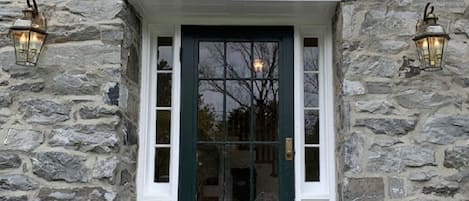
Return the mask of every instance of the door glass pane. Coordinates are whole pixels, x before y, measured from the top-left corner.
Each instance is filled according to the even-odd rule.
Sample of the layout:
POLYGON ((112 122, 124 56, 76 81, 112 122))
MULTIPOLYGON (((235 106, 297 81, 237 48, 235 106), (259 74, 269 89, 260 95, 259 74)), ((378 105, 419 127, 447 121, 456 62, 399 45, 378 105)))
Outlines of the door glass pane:
POLYGON ((198 113, 198 133, 197 137, 198 155, 197 185, 198 195, 198 200, 208 201, 216 200, 231 201, 278 200, 279 173, 278 148, 278 93, 279 89, 278 76, 278 43, 274 42, 203 42, 199 43, 198 113), (256 58, 263 65, 257 66, 259 71, 253 71, 256 58), (260 144, 255 141, 269 142, 272 144, 260 144), (226 69, 222 68, 226 63, 226 69))
POLYGON ((231 201, 240 200, 250 200, 250 190, 254 183, 251 184, 251 167, 251 163, 252 159, 249 144, 241 144, 237 145, 227 145, 226 170, 227 175, 226 180, 227 185, 226 188, 226 193, 225 200, 233 200, 231 201))
POLYGON ((199 42, 199 62, 198 66, 199 70, 199 78, 224 78, 224 66, 225 62, 224 59, 225 51, 225 47, 223 42, 199 42))
POLYGON ((316 38, 305 38, 304 41, 303 57, 304 63, 304 70, 307 71, 318 71, 319 67, 319 56, 318 39, 316 38))
POLYGON ((199 96, 198 108, 198 141, 208 141, 219 140, 223 138, 223 120, 224 86, 223 81, 203 80, 199 82, 199 88, 198 92, 199 96))
POLYGON ((251 84, 249 80, 242 80, 238 81, 226 81, 226 87, 227 89, 225 94, 226 98, 227 124, 228 133, 227 134, 227 140, 232 141, 245 141, 249 140, 250 129, 251 121, 251 99, 252 95, 251 90, 251 84))
POLYGON ((252 43, 248 42, 227 42, 227 78, 247 78, 251 77, 251 47, 252 43))
POLYGON ((155 171, 154 182, 169 182, 169 174, 170 154, 170 148, 158 148, 156 149, 155 158, 155 171))
POLYGON ((256 78, 278 78, 278 50, 279 48, 278 43, 274 42, 254 42, 253 66, 256 78))
POLYGON ((254 177, 255 179, 254 195, 256 200, 267 200, 278 201, 278 178, 279 174, 278 159, 278 150, 277 145, 265 144, 256 144, 254 148, 255 154, 254 152, 255 158, 254 171, 256 176, 254 177))
POLYGON ((258 141, 276 141, 278 137, 277 126, 278 90, 278 81, 274 80, 258 80, 260 81, 254 81, 253 91, 254 89, 254 99, 256 120, 255 135, 256 135, 255 139, 258 141))
POLYGON ((197 159, 197 198, 198 201, 217 201, 222 199, 223 193, 222 194, 223 188, 223 153, 221 147, 217 145, 199 144, 196 155, 197 159))
POLYGON ((304 76, 304 106, 307 107, 318 107, 319 105, 319 85, 318 74, 314 73, 305 73, 304 76))
POLYGON ((305 120, 304 124, 305 126, 305 144, 319 144, 319 111, 317 110, 305 110, 304 116, 305 120))
POLYGON ((170 107, 171 105, 171 99, 172 79, 172 74, 170 73, 159 73, 157 76, 157 106, 160 107, 170 107))
POLYGON ((306 147, 305 150, 305 169, 306 181, 319 181, 320 172, 319 167, 320 162, 319 153, 319 147, 306 147))
POLYGON ((157 129, 156 144, 169 144, 170 142, 170 136, 171 116, 171 112, 169 111, 164 111, 160 110, 158 111, 157 112, 157 129))

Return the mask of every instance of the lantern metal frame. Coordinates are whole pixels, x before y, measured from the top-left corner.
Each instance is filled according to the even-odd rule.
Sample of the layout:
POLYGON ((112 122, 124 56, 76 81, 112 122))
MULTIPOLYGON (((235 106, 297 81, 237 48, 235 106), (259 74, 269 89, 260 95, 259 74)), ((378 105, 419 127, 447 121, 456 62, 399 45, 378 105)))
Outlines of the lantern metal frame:
POLYGON ((10 29, 11 36, 14 44, 15 52, 16 64, 24 66, 36 66, 45 43, 47 36, 47 20, 44 15, 40 12, 38 10, 37 4, 35 0, 32 0, 32 5, 30 0, 26 0, 27 6, 23 11, 24 16, 21 18, 16 20, 13 25, 10 29))
POLYGON ((445 52, 447 44, 450 38, 446 31, 441 25, 437 23, 438 17, 434 13, 434 8, 431 3, 427 3, 424 11, 423 20, 418 20, 416 27, 416 34, 413 40, 415 42, 420 63, 420 66, 413 65, 414 60, 409 58, 405 56, 403 58, 403 63, 399 71, 404 72, 406 77, 411 77, 420 74, 420 71, 441 71, 445 60, 445 52))

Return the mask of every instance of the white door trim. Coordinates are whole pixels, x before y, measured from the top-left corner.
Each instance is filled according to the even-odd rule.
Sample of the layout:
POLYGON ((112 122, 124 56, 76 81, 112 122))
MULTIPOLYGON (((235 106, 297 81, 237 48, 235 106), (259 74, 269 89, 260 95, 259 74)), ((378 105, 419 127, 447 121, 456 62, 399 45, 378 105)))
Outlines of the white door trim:
MULTIPOLYGON (((181 38, 180 27, 182 23, 176 24, 148 24, 143 20, 142 33, 142 58, 140 100, 139 143, 137 177, 137 201, 177 201, 178 193, 179 156, 180 82, 180 65, 179 52, 181 44, 181 38), (174 52, 173 63, 172 115, 171 138, 171 151, 170 182, 166 184, 158 183, 153 183, 154 148, 151 144, 155 131, 155 119, 154 108, 156 101, 156 59, 156 40, 158 36, 170 36, 174 38, 173 47, 174 52)), ((294 71, 295 115, 295 148, 297 153, 295 157, 295 192, 297 201, 336 201, 335 148, 334 119, 334 95, 332 53, 332 33, 330 25, 312 25, 292 24, 295 28, 294 49, 294 71), (304 182, 304 156, 303 152, 304 148, 303 105, 303 63, 302 59, 303 47, 303 37, 318 37, 320 47, 320 67, 322 71, 320 77, 320 103, 322 136, 320 155, 326 163, 321 165, 321 176, 321 180, 326 182, 320 184, 308 182, 304 182), (321 189, 320 193, 311 191, 310 189, 321 189)), ((223 25, 252 25, 257 24, 254 18, 247 21, 228 21, 223 25)), ((216 20, 212 21, 206 19, 201 25, 220 24, 216 20)), ((273 21, 263 25, 289 25, 287 24, 277 24, 273 21)))

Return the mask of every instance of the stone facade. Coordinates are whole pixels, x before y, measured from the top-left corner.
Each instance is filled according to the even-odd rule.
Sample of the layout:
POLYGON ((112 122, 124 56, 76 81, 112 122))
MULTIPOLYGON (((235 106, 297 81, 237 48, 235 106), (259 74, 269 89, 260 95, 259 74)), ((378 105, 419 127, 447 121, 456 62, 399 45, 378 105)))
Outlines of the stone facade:
POLYGON ((48 37, 37 67, 29 68, 14 65, 14 54, 11 40, 8 35, 8 29, 15 19, 22 16, 22 10, 27 3, 23 0, 0 0, 0 7, 0 115, 0 201, 91 200, 135 200, 135 181, 137 150, 136 139, 139 105, 139 53, 141 44, 140 21, 130 4, 122 0, 67 0, 39 1, 39 10, 45 13, 48 20, 48 37))
POLYGON ((412 40, 416 22, 422 14, 427 0, 352 0, 342 2, 338 8, 334 24, 335 56, 336 109, 338 111, 336 118, 338 165, 339 198, 344 201, 371 201, 394 200, 423 201, 453 201, 469 200, 469 39, 469 0, 435 1, 434 5, 441 24, 446 26, 451 38, 447 53, 447 64, 442 72, 424 72, 412 78, 404 78, 398 70, 402 64, 402 56, 417 58, 416 49, 412 40))
MULTIPOLYGON (((16 18, 20 17, 25 2, 21 0, 0 0, 0 137, 0 201, 91 200, 135 200, 135 177, 137 156, 140 72, 140 21, 130 5, 124 0, 64 0, 40 1, 39 9, 49 18, 49 36, 38 66, 34 68, 26 68, 14 65, 14 55, 8 29, 16 18)), ((415 31, 415 23, 422 13, 427 0, 344 0, 339 4, 334 22, 334 51, 336 102, 336 122, 338 198, 344 201, 374 201, 395 200, 418 201, 456 201, 469 200, 469 0, 455 0, 439 1, 434 4, 441 24, 446 25, 452 39, 448 45, 447 64, 443 71, 430 73, 426 72, 411 78, 400 76, 398 70, 402 62, 402 56, 416 57, 416 50, 411 39, 415 31)))

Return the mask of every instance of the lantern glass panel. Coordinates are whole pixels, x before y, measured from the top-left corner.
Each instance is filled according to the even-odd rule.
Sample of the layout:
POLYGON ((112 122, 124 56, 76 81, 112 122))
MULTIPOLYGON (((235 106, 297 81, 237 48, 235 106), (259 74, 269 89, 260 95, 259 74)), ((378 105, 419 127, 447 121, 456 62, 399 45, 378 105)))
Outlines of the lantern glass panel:
POLYGON ((29 37, 29 31, 12 31, 12 37, 14 42, 15 52, 17 64, 21 65, 25 65, 28 61, 28 57, 29 37))
POLYGON ((46 35, 44 34, 39 33, 35 32, 30 32, 29 52, 28 55, 28 62, 33 64, 35 65, 36 64, 38 59, 43 45, 46 37, 46 35))
POLYGON ((422 66, 425 68, 429 66, 429 59, 430 55, 429 53, 428 42, 426 38, 423 38, 415 41, 417 49, 419 55, 419 59, 422 66))
POLYGON ((27 30, 25 31, 21 30, 12 31, 12 37, 14 41, 16 60, 18 65, 30 66, 34 66, 37 62, 40 52, 45 40, 46 36, 45 34, 35 32, 27 30))
POLYGON ((429 59, 429 64, 430 64, 426 70, 440 70, 442 66, 443 57, 443 53, 446 39, 443 37, 430 37, 426 40, 428 40, 430 56, 429 59))

